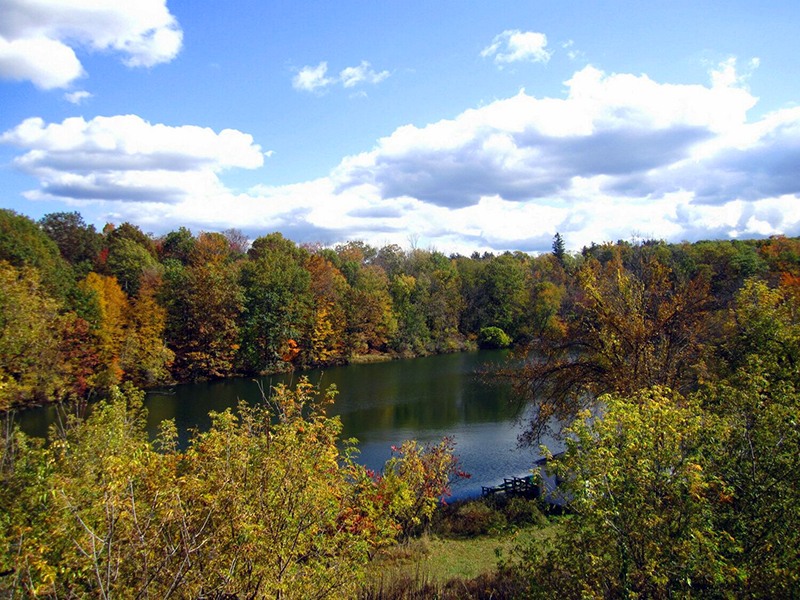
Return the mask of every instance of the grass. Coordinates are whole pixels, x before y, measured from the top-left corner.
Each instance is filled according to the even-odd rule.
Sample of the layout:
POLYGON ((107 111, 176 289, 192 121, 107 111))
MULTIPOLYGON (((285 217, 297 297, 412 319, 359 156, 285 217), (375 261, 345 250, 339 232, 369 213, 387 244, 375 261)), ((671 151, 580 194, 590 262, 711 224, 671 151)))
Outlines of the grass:
POLYGON ((383 550, 374 557, 368 568, 367 578, 356 597, 360 600, 510 600, 525 592, 525 581, 516 576, 513 569, 499 569, 500 560, 505 564, 515 561, 514 549, 555 537, 562 526, 560 518, 547 517, 542 511, 544 507, 536 499, 504 498, 491 500, 478 499, 456 502, 436 510, 428 532, 383 550))
POLYGON ((431 580, 438 583, 444 583, 454 578, 472 579, 482 574, 496 569, 499 557, 508 558, 513 548, 518 544, 524 545, 534 539, 542 539, 550 535, 551 527, 544 529, 531 525, 514 532, 505 532, 494 535, 487 535, 464 539, 454 539, 434 537, 428 542, 429 550, 428 554, 421 558, 421 568, 428 573, 431 580))
POLYGON ((517 544, 525 545, 534 540, 543 540, 553 535, 557 528, 557 523, 543 527, 531 525, 520 528, 515 532, 507 531, 491 535, 484 535, 466 538, 443 537, 435 534, 424 535, 393 547, 383 550, 374 560, 369 571, 385 579, 400 576, 410 576, 423 578, 427 581, 442 584, 454 578, 471 579, 496 569, 500 556, 506 559, 517 544))
POLYGON ((385 362, 393 360, 393 356, 389 354, 368 354, 364 355, 352 355, 348 358, 349 363, 360 364, 372 363, 385 362))

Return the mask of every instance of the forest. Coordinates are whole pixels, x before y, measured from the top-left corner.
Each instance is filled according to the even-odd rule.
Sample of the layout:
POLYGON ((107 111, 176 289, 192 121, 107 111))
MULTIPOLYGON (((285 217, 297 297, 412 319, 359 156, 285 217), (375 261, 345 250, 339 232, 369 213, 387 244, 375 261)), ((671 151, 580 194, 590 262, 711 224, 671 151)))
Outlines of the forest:
POLYGON ((24 436, 8 418, 0 469, 0 591, 42 597, 318 598, 354 595, 378 549, 409 538, 429 523, 450 479, 461 475, 451 442, 425 447, 408 441, 378 474, 358 466, 355 447, 339 439, 340 423, 324 411, 337 392, 316 390, 303 381, 294 389, 265 390, 263 400, 215 415, 210 431, 193 433, 187 448, 179 448, 174 424, 167 422, 155 441, 144 432, 140 388, 167 383, 263 373, 355 361, 512 345, 513 358, 490 376, 511 380, 520 400, 536 407, 519 442, 535 447, 544 431, 557 429, 569 449, 548 467, 559 474, 571 513, 558 521, 558 534, 536 544, 520 544, 510 558, 499 561, 495 580, 468 596, 553 598, 790 597, 800 594, 800 503, 795 492, 800 481, 800 238, 669 243, 657 240, 617 241, 568 253, 559 234, 550 253, 534 256, 523 253, 445 255, 433 249, 374 248, 358 240, 333 247, 294 243, 276 232, 250 241, 238 230, 193 234, 184 227, 157 238, 126 222, 97 231, 76 213, 51 213, 37 222, 11 211, 0 211, 0 409, 7 411, 41 403, 102 399, 87 418, 66 417, 46 442, 24 436))
MULTIPOLYGON (((574 256, 566 253, 559 235, 553 252, 536 257, 521 252, 450 257, 434 250, 404 250, 396 245, 374 248, 358 240, 326 249, 319 244, 297 245, 276 232, 250 241, 238 230, 194 235, 184 227, 157 238, 128 223, 107 226, 99 233, 77 213, 52 213, 37 222, 5 209, 0 212, 0 277, 2 281, 0 355, 0 409, 104 394, 112 386, 126 382, 142 386, 290 370, 386 356, 406 357, 483 347, 525 346, 537 339, 576 335, 566 330, 576 306, 582 302, 591 276, 602 287, 616 262, 647 276, 653 305, 665 299, 700 303, 695 315, 724 309, 747 277, 758 277, 791 290, 798 288, 800 242, 787 238, 671 244, 650 240, 590 246, 574 256)), ((674 332, 685 324, 674 322, 674 332)))

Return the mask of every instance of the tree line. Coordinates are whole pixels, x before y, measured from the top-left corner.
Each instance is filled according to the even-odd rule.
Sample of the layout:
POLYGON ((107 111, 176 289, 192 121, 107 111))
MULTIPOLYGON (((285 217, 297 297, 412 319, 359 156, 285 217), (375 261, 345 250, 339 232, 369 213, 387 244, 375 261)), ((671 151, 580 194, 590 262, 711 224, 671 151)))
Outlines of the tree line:
MULTIPOLYGON (((37 221, 4 209, 0 213, 0 324, 0 408, 99 394, 126 380, 141 386, 337 364, 369 355, 416 356, 476 347, 526 346, 535 340, 578 337, 565 318, 590 289, 585 279, 595 277, 598 286, 607 285, 608 277, 600 271, 615 260, 636 269, 648 269, 647 260, 661 267, 644 286, 691 284, 691 293, 710 310, 726 306, 746 277, 759 276, 796 286, 798 242, 792 239, 671 244, 655 241, 593 245, 574 255, 565 252, 563 240, 557 235, 553 252, 536 257, 523 253, 446 255, 435 250, 404 250, 395 244, 377 248, 356 240, 327 249, 319 244, 298 245, 276 232, 250 241, 238 230, 193 234, 183 227, 156 238, 129 223, 106 225, 100 233, 77 213, 52 213, 37 221)), ((675 332, 684 325, 672 320, 675 332)))

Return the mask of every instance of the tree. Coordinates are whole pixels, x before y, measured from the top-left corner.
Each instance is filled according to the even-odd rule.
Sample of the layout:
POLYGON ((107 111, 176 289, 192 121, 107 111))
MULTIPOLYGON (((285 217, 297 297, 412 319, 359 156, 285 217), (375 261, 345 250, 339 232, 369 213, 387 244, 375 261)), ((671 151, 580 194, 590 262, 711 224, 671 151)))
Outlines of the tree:
POLYGON ((221 232, 229 242, 230 250, 233 254, 240 255, 246 254, 250 244, 249 239, 240 229, 230 228, 221 232))
POLYGON ((49 295, 60 301, 65 301, 75 282, 74 274, 70 266, 61 256, 58 246, 31 219, 6 209, 0 209, 0 260, 5 261, 15 267, 35 267, 40 275, 40 281, 49 295))
POLYGON ((78 285, 85 291, 93 294, 98 307, 100 317, 95 330, 98 341, 98 352, 102 365, 102 370, 96 383, 103 388, 121 383, 124 373, 124 366, 128 361, 129 339, 128 314, 130 309, 128 297, 118 284, 116 278, 91 273, 78 285))
POLYGON ((420 283, 413 275, 398 273, 391 281, 390 289, 393 309, 397 317, 398 328, 393 341, 393 348, 402 354, 426 354, 430 340, 430 334, 425 313, 425 305, 430 293, 429 281, 426 276, 420 283))
POLYGON ((79 269, 84 276, 91 270, 93 263, 102 247, 102 238, 92 225, 87 225, 78 212, 60 212, 46 214, 39 222, 40 227, 58 246, 63 258, 79 269))
POLYGON ((406 254, 401 247, 396 244, 391 244, 380 248, 372 263, 382 267, 389 277, 391 278, 403 271, 407 258, 406 254))
POLYGON ((561 309, 565 294, 565 289, 549 281, 545 280, 534 284, 532 291, 532 300, 529 306, 529 311, 524 329, 527 339, 540 339, 544 338, 557 339, 563 339, 565 332, 565 325, 561 313, 561 309))
POLYGON ((714 528, 713 511, 721 494, 727 493, 725 483, 706 469, 708 456, 714 449, 713 440, 720 427, 719 421, 703 411, 697 402, 685 399, 663 388, 654 388, 628 398, 612 395, 602 397, 602 419, 586 410, 568 430, 566 453, 549 464, 561 481, 562 491, 575 515, 550 542, 532 544, 523 554, 522 570, 530 585, 532 598, 667 598, 711 595, 732 585, 733 575, 721 551, 728 539, 714 528))
POLYGON ((433 269, 428 275, 429 285, 429 293, 425 308, 428 325, 432 338, 436 345, 435 350, 455 350, 459 348, 459 325, 463 303, 460 296, 460 280, 457 270, 445 256, 439 253, 432 253, 431 258, 433 269))
POLYGON ((488 262, 483 272, 483 279, 481 283, 483 290, 483 300, 485 304, 482 311, 484 316, 483 326, 493 326, 501 328, 513 339, 518 335, 521 325, 522 318, 525 312, 527 300, 527 284, 524 266, 520 261, 509 254, 504 254, 488 262))
POLYGON ((295 260, 295 254, 291 249, 287 251, 280 246, 267 249, 256 240, 252 246, 258 250, 252 254, 259 257, 246 262, 241 271, 241 284, 244 295, 244 308, 241 328, 242 342, 240 356, 244 366, 249 372, 260 373, 292 361, 298 345, 297 341, 308 327, 312 311, 312 299, 310 291, 311 274, 295 260))
POLYGON ((160 303, 167 309, 167 340, 169 348, 175 353, 174 371, 181 380, 192 380, 226 376, 232 372, 239 347, 238 319, 242 309, 242 294, 238 281, 238 267, 226 261, 228 250, 227 240, 217 234, 209 238, 203 233, 198 239, 188 267, 173 262, 165 271, 160 303))
POLYGON ((162 262, 170 259, 179 261, 184 265, 188 265, 195 243, 195 239, 190 230, 184 227, 180 227, 179 229, 168 233, 160 240, 160 250, 159 254, 162 262))
POLYGON ((122 367, 127 377, 137 385, 153 386, 170 380, 169 368, 174 360, 174 353, 167 348, 164 339, 167 311, 157 303, 157 294, 162 282, 158 274, 152 274, 143 278, 138 297, 131 302, 126 316, 127 328, 126 350, 122 367))
POLYGON ((388 279, 382 268, 376 265, 370 265, 356 270, 354 285, 351 288, 347 303, 347 320, 348 346, 355 354, 366 354, 372 351, 384 351, 396 330, 397 322, 392 309, 391 297, 388 291, 388 279))
POLYGON ((552 250, 553 254, 559 262, 563 264, 566 253, 565 246, 563 239, 560 234, 561 233, 556 232, 553 241, 552 246, 552 250))
POLYGON ((343 359, 347 321, 344 303, 348 293, 348 285, 341 272, 327 259, 320 253, 311 255, 305 266, 310 276, 310 290, 313 297, 313 326, 305 359, 309 364, 324 364, 343 359))
POLYGON ((553 424, 552 418, 563 423, 568 422, 582 409, 594 404, 599 396, 611 392, 627 395, 658 385, 684 393, 690 391, 696 382, 695 366, 700 362, 704 343, 708 337, 708 316, 714 304, 705 280, 699 277, 685 283, 673 279, 668 268, 653 259, 641 264, 639 276, 626 270, 619 257, 603 267, 595 260, 587 261, 577 274, 580 293, 570 308, 570 317, 564 324, 565 334, 557 337, 545 335, 536 338, 521 353, 525 360, 521 368, 510 367, 499 372, 511 379, 521 396, 535 403, 529 427, 520 440, 524 443, 535 443, 543 431, 553 424))
POLYGON ((146 247, 125 237, 119 237, 109 248, 106 265, 109 273, 115 277, 124 291, 129 295, 135 297, 138 293, 142 276, 146 271, 156 269, 158 264, 146 247))
POLYGON ((69 313, 63 316, 63 327, 59 344, 60 361, 63 366, 63 375, 66 389, 65 398, 81 400, 86 398, 97 389, 97 374, 103 372, 103 366, 99 353, 99 345, 97 337, 87 321, 73 313, 69 313))
POLYGON ((152 236, 143 232, 139 227, 128 222, 124 222, 118 227, 111 223, 107 223, 103 231, 106 238, 107 247, 111 247, 121 240, 127 240, 136 244, 144 248, 154 259, 156 256, 156 247, 152 236))
POLYGON ((726 424, 725 436, 717 451, 711 454, 708 469, 718 474, 729 487, 729 500, 720 504, 716 524, 733 540, 726 556, 736 569, 741 587, 736 590, 739 597, 791 597, 800 591, 800 534, 800 503, 796 491, 800 481, 800 375, 800 314, 796 297, 780 289, 771 289, 763 282, 749 280, 738 294, 731 310, 733 333, 719 351, 722 361, 714 370, 715 380, 702 387, 699 397, 709 412, 726 424))
POLYGON ((302 247, 298 247, 292 240, 285 238, 278 231, 265 236, 260 237, 253 241, 248 253, 251 260, 256 260, 271 254, 280 254, 288 256, 302 264, 308 259, 310 253, 302 247))
POLYGON ((47 401, 60 398, 67 383, 63 378, 59 349, 59 338, 62 325, 58 303, 45 292, 35 269, 27 267, 17 270, 7 262, 0 260, 0 410, 8 410, 13 407, 34 401, 47 401))

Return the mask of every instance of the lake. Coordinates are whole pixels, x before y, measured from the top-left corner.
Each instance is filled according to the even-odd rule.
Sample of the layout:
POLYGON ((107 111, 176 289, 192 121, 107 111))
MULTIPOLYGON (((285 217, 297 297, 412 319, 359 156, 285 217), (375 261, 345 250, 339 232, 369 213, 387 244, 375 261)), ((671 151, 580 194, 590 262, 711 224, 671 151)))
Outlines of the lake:
MULTIPOLYGON (((454 439, 463 470, 471 474, 470 478, 454 482, 453 497, 460 498, 479 495, 483 486, 497 485, 506 477, 528 475, 539 454, 537 450, 517 448, 517 437, 522 428, 509 386, 499 382, 486 383, 475 376, 475 371, 485 364, 503 362, 508 352, 499 350, 451 354, 367 364, 357 364, 268 377, 258 380, 266 387, 280 383, 290 384, 305 374, 313 384, 321 383, 322 388, 335 384, 339 391, 336 402, 327 412, 340 416, 343 426, 342 438, 358 438, 359 462, 377 471, 391 455, 391 445, 399 446, 408 439, 434 443, 449 435, 454 439)), ((257 381, 252 378, 233 378, 202 383, 177 385, 170 388, 148 391, 145 402, 148 413, 148 428, 152 436, 163 419, 173 419, 184 440, 187 430, 194 427, 207 428, 210 423, 208 412, 235 407, 240 399, 257 402, 261 396, 257 381)), ((42 435, 55 415, 52 408, 27 411, 17 416, 23 429, 32 434, 42 435)))

